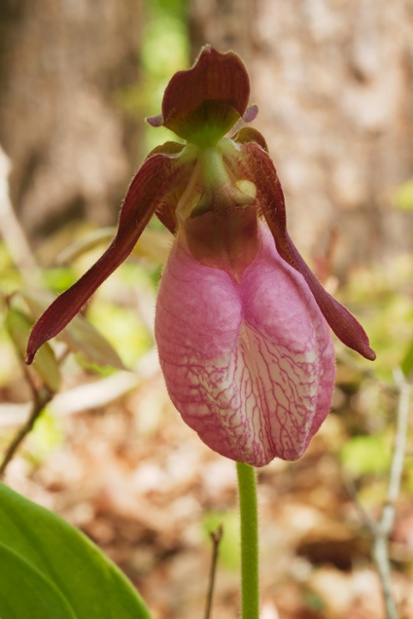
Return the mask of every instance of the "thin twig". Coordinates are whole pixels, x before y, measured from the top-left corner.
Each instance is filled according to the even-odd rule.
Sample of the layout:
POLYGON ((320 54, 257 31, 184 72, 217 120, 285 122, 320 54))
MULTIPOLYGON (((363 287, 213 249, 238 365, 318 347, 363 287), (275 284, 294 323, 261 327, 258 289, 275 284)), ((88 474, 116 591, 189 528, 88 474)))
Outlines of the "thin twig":
POLYGON ((211 566, 210 570, 209 581, 206 604, 204 619, 211 619, 211 613, 213 596, 215 581, 217 561, 218 557, 219 547, 223 534, 223 527, 221 524, 216 531, 210 533, 211 538, 213 546, 212 551, 211 566))
POLYGON ((39 388, 33 379, 32 375, 21 354, 17 350, 17 355, 26 381, 32 393, 32 406, 31 411, 26 421, 16 434, 7 449, 0 466, 0 478, 3 477, 7 467, 23 440, 32 430, 36 421, 48 403, 53 399, 55 392, 43 385, 39 388))
MULTIPOLYGON (((399 496, 405 456, 407 439, 407 433, 411 406, 412 386, 405 378, 402 371, 398 368, 394 373, 395 381, 399 391, 399 400, 397 414, 397 421, 393 460, 391 466, 389 485, 388 489, 387 502, 394 507, 396 501, 399 496)), ((393 518, 387 523, 387 518, 382 518, 383 522, 388 526, 389 530, 393 527, 394 513, 393 518)))
POLYGON ((37 393, 33 400, 32 410, 26 422, 17 433, 9 445, 0 465, 0 478, 3 477, 7 467, 24 439, 31 431, 36 421, 45 407, 52 399, 54 394, 49 390, 45 388, 35 392, 37 393))
POLYGON ((412 386, 405 378, 400 368, 394 372, 394 378, 399 395, 396 422, 396 432, 390 470, 386 501, 383 506, 380 518, 376 523, 368 515, 359 501, 354 485, 346 481, 347 487, 363 520, 369 531, 373 541, 373 557, 380 580, 386 612, 387 619, 399 619, 399 615, 392 590, 391 579, 391 569, 388 546, 391 533, 393 529, 396 512, 396 504, 400 491, 406 449, 409 417, 411 408, 412 386))
POLYGON ((399 397, 396 422, 396 434, 390 472, 386 503, 385 503, 373 537, 373 556, 379 575, 388 619, 398 619, 399 616, 391 587, 391 570, 388 549, 389 538, 393 528, 396 512, 396 502, 400 492, 404 461, 406 450, 408 425, 411 405, 411 396, 412 388, 399 368, 394 374, 395 381, 399 391, 399 397))
POLYGON ((371 535, 375 535, 375 533, 377 526, 377 522, 373 520, 364 508, 360 500, 358 495, 356 486, 352 478, 346 474, 342 472, 342 479, 347 491, 351 498, 358 513, 360 518, 371 535))

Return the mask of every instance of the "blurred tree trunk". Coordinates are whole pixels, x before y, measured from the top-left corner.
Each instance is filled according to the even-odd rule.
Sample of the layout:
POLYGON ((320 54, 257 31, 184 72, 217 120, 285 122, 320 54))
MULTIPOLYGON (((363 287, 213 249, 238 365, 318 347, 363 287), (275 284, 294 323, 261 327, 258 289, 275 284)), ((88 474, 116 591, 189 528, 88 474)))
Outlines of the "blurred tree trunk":
POLYGON ((328 0, 298 0, 294 2, 279 0, 190 0, 191 28, 194 55, 206 41, 223 50, 233 48, 246 60, 251 77, 252 101, 258 103, 260 110, 255 126, 264 133, 286 194, 291 233, 302 249, 317 255, 323 254, 327 246, 329 233, 338 229, 336 261, 342 269, 358 261, 375 260, 412 246, 412 213, 398 213, 392 204, 393 196, 399 185, 413 175, 413 4, 411 0, 398 0, 388 3, 371 0, 350 0, 343 2, 328 0))
POLYGON ((141 0, 102 0, 97 4, 83 0, 74 2, 59 0, 2 0, 0 4, 0 142, 11 159, 13 167, 11 190, 13 201, 23 225, 32 238, 44 234, 71 218, 82 216, 101 224, 114 220, 122 197, 136 163, 138 132, 135 121, 127 119, 116 100, 122 87, 137 83, 141 0))

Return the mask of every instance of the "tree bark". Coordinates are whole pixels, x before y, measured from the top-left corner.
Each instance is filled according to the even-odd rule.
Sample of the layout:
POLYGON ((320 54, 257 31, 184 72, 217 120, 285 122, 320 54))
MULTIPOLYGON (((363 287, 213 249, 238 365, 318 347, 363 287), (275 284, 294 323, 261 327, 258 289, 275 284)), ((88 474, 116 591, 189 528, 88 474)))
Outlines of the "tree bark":
POLYGON ((82 216, 101 225, 114 220, 123 194, 135 166, 139 125, 122 111, 116 98, 122 88, 137 81, 139 56, 140 0, 101 0, 97 6, 87 0, 68 1, 58 0, 2 0, 0 4, 0 141, 12 162, 11 195, 22 224, 31 238, 41 237, 71 218, 82 216))
POLYGON ((252 2, 231 0, 191 0, 191 29, 194 51, 208 41, 223 51, 231 47, 244 58, 250 72, 253 102, 259 105, 260 113, 254 124, 265 136, 286 194, 290 231, 302 250, 315 256, 324 255, 332 230, 337 232, 335 263, 343 270, 358 262, 373 261, 410 248, 412 240, 413 214, 397 212, 392 202, 398 186, 413 175, 413 5, 411 0, 398 0, 388 3, 371 0, 349 0, 345 2, 326 0, 256 0, 252 2))

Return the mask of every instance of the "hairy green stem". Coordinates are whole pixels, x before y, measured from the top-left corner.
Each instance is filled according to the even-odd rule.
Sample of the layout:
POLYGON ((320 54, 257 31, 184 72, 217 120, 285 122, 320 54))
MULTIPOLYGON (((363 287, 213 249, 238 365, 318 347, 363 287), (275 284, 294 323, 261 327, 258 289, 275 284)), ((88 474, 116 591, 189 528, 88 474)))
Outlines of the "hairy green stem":
POLYGON ((258 517, 256 483, 256 474, 254 468, 244 463, 237 462, 237 469, 240 513, 241 535, 241 577, 242 619, 259 619, 259 580, 258 537, 258 517))

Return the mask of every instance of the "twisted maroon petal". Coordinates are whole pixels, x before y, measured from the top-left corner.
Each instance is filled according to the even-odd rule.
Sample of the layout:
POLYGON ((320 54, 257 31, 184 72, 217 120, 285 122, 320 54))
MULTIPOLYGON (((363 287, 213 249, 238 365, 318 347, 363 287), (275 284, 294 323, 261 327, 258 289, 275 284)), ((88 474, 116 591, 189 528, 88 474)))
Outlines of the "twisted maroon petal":
POLYGON ((242 155, 245 159, 245 164, 250 174, 250 178, 257 186, 257 203, 261 209, 274 238, 279 253, 284 260, 302 274, 311 290, 322 312, 333 331, 344 344, 353 349, 369 360, 374 360, 376 356, 374 352, 370 347, 368 338, 363 328, 349 311, 326 292, 305 262, 294 245, 287 232, 284 196, 275 168, 267 153, 256 141, 242 144, 242 155))
POLYGON ((36 323, 29 337, 27 348, 27 364, 31 363, 39 347, 59 333, 81 309, 95 291, 129 255, 154 212, 161 207, 164 198, 172 188, 181 182, 185 182, 187 171, 186 167, 180 165, 175 155, 157 153, 148 158, 134 177, 125 197, 119 220, 117 234, 109 247, 101 257, 74 285, 59 296, 42 315, 36 323))

